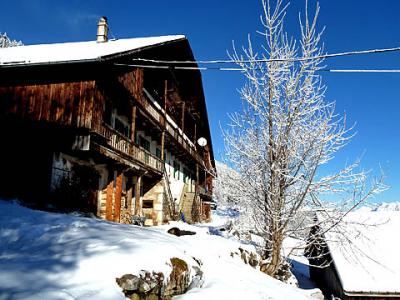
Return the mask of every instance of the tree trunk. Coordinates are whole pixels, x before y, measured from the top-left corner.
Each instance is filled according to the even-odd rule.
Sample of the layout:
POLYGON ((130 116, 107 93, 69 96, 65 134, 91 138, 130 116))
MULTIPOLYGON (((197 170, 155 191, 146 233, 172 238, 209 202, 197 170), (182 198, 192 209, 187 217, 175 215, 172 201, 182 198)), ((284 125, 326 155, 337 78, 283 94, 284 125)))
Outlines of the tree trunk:
POLYGON ((269 262, 264 270, 265 273, 271 276, 274 276, 277 271, 280 268, 282 260, 281 256, 282 240, 282 235, 279 233, 275 233, 274 235, 273 233, 272 247, 270 251, 269 250, 270 255, 269 260, 270 258, 270 262, 269 262))

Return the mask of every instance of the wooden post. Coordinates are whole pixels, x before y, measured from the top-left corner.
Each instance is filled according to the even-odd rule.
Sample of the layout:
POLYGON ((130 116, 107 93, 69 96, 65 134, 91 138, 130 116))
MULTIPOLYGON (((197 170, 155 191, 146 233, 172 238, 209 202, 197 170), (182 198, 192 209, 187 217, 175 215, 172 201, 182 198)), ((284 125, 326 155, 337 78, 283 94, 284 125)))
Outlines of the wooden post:
POLYGON ((182 105, 181 120, 181 127, 183 133, 184 131, 184 129, 185 125, 184 127, 185 123, 184 125, 185 119, 185 103, 183 100, 182 105))
POLYGON ((203 202, 200 198, 199 196, 199 208, 200 214, 199 218, 201 222, 203 219, 203 202))
POLYGON ((113 201, 114 177, 114 172, 112 168, 109 171, 108 181, 106 197, 106 220, 112 221, 113 219, 113 201))
POLYGON ((196 162, 196 185, 199 185, 200 184, 199 179, 199 166, 196 162))
POLYGON ((122 187, 122 181, 123 173, 119 171, 116 179, 116 187, 114 201, 114 221, 116 222, 120 222, 121 207, 122 187))
POLYGON ((136 111, 137 109, 135 105, 134 107, 133 105, 131 114, 132 112, 131 118, 132 116, 131 127, 131 132, 130 139, 132 143, 135 143, 135 139, 136 123, 136 111))
POLYGON ((194 139, 193 141, 196 147, 197 144, 197 125, 195 122, 194 127, 194 139))
POLYGON ((165 138, 165 130, 163 130, 161 136, 161 159, 164 163, 165 156, 164 158, 164 154, 165 138))
POLYGON ((167 107, 168 87, 168 82, 169 81, 165 80, 164 99, 164 125, 161 137, 161 159, 164 163, 165 157, 164 158, 165 141, 165 135, 167 118, 166 117, 167 113, 166 112, 167 107))
POLYGON ((132 176, 128 176, 130 177, 127 177, 127 188, 128 188, 126 192, 126 200, 125 206, 129 213, 133 214, 132 207, 133 190, 132 187, 132 176))
POLYGON ((135 187, 135 215, 140 216, 141 214, 141 209, 140 196, 141 186, 142 176, 138 176, 137 179, 135 187))
POLYGON ((169 81, 165 80, 164 98, 164 115, 166 115, 167 104, 168 90, 168 82, 169 81))

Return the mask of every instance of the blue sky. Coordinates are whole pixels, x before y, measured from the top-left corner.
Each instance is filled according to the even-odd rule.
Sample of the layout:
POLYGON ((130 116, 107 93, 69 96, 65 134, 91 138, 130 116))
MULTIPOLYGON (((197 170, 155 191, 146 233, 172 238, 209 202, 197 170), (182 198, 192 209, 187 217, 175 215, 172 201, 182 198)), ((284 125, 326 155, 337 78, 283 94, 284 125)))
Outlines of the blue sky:
MULTIPOLYGON (((227 59, 226 51, 231 49, 233 39, 238 46, 246 42, 248 32, 257 37, 255 31, 260 29, 259 16, 261 9, 261 1, 217 0, 187 1, 182 0, 158 1, 114 1, 92 0, 80 1, 14 0, 1 3, 2 15, 0 19, 0 32, 7 32, 9 36, 21 40, 26 44, 94 40, 96 33, 96 24, 99 17, 103 15, 108 17, 112 34, 117 38, 121 38, 173 34, 185 34, 189 39, 196 58, 204 60, 211 59, 227 59)), ((387 176, 386 183, 392 188, 377 197, 377 201, 391 201, 400 200, 400 124, 398 115, 400 111, 400 74, 368 74, 326 73, 323 78, 328 88, 327 99, 337 101, 337 111, 341 113, 346 111, 349 122, 357 122, 357 135, 349 145, 339 153, 331 168, 336 168, 363 155, 362 168, 377 170, 382 167, 387 176)), ((321 0, 320 26, 326 26, 324 42, 329 53, 362 49, 384 48, 400 46, 400 0, 321 0)), ((238 110, 241 104, 237 91, 242 84, 241 73, 210 71, 203 71, 203 80, 215 153, 217 158, 223 153, 223 146, 219 125, 227 123, 227 113, 238 110)), ((353 68, 400 69, 400 52, 395 53, 330 59, 326 61, 328 68, 345 69, 353 68)), ((304 0, 293 0, 287 15, 287 29, 291 34, 298 35, 298 13, 304 9, 304 0)), ((310 0, 310 6, 314 5, 314 1, 310 0)))

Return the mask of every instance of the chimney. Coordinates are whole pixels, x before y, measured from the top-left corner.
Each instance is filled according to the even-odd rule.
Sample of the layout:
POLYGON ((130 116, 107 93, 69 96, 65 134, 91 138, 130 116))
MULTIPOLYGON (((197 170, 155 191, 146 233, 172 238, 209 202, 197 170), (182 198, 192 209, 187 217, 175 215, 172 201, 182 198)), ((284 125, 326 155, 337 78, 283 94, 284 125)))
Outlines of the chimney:
POLYGON ((100 43, 107 42, 108 40, 108 27, 107 18, 104 16, 99 19, 97 30, 97 42, 100 43))

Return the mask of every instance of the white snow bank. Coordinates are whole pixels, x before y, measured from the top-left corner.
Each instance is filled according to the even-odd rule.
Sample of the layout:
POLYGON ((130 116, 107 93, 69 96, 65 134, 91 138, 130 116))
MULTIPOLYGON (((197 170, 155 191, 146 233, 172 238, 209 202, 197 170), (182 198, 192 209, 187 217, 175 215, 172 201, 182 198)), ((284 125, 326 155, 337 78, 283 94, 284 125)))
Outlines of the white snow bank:
POLYGON ((10 202, 0 201, 0 299, 124 299, 122 292, 115 282, 115 278, 127 273, 137 274, 141 269, 161 271, 167 276, 171 270, 167 263, 171 257, 179 257, 191 264, 195 263, 192 257, 202 260, 205 279, 203 288, 196 288, 181 296, 174 298, 186 300, 195 299, 309 299, 305 292, 282 283, 246 265, 238 258, 233 258, 228 255, 242 245, 235 241, 207 234, 207 229, 177 223, 171 224, 189 230, 196 231, 197 235, 177 237, 164 233, 170 227, 146 228, 112 223, 100 220, 31 210, 10 202))

